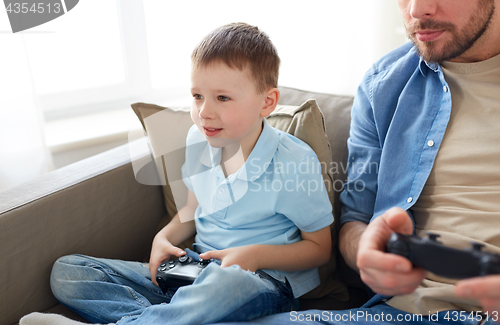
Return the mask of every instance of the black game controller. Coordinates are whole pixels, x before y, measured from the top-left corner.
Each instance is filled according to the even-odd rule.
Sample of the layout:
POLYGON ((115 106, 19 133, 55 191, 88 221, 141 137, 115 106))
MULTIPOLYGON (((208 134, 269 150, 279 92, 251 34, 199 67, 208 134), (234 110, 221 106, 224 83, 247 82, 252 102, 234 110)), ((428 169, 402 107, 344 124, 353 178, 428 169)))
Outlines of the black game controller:
POLYGON ((460 279, 495 274, 500 274, 500 255, 481 251, 483 244, 473 243, 471 248, 463 250, 445 246, 437 240, 438 234, 427 233, 428 238, 424 238, 396 233, 393 233, 387 243, 387 251, 404 257, 410 260, 414 266, 420 267, 429 271, 439 276, 455 279, 460 279))
POLYGON ((196 252, 186 249, 186 255, 181 256, 176 260, 171 260, 161 264, 158 268, 156 278, 157 283, 164 293, 167 291, 168 287, 177 287, 192 284, 203 269, 209 264, 213 262, 220 265, 220 261, 216 259, 202 260, 196 252))

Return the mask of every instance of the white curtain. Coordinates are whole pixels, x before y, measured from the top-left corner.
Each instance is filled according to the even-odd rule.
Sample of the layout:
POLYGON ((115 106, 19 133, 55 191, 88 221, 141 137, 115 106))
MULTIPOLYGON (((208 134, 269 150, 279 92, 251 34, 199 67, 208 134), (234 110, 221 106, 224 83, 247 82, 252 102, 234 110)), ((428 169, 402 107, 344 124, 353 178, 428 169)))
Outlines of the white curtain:
POLYGON ((9 22, 2 19, 0 23, 0 46, 2 50, 0 54, 0 191, 27 181, 52 169, 52 160, 50 152, 45 145, 43 127, 43 116, 36 97, 26 52, 26 48, 22 32, 14 34, 10 32, 9 22))

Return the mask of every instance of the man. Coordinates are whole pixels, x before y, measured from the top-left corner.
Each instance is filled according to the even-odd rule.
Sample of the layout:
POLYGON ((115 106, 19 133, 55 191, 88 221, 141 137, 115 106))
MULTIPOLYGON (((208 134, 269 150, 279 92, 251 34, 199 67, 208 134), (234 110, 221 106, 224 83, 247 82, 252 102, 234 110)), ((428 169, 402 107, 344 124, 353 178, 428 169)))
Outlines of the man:
MULTIPOLYGON (((389 210, 367 227, 368 214, 379 215, 392 206, 397 206, 413 214, 417 234, 422 235, 427 231, 438 233, 452 245, 463 248, 469 240, 484 242, 492 252, 500 253, 499 227, 500 209, 496 195, 500 189, 500 179, 497 166, 500 155, 496 126, 490 122, 500 120, 500 24, 499 0, 420 0, 398 0, 407 32, 417 53, 425 62, 419 61, 411 76, 391 75, 391 80, 401 82, 397 91, 390 91, 393 99, 386 99, 386 108, 371 107, 376 117, 391 125, 379 125, 380 147, 366 150, 359 146, 367 143, 366 128, 358 120, 366 117, 367 112, 366 103, 358 96, 356 103, 366 108, 353 108, 353 135, 349 141, 351 158, 379 163, 379 175, 360 175, 352 168, 350 175, 351 182, 359 177, 372 185, 373 193, 344 192, 342 196, 344 204, 340 248, 345 259, 351 267, 359 269, 362 280, 376 292, 384 295, 399 296, 387 301, 390 306, 416 313, 425 313, 451 309, 472 310, 493 313, 500 311, 500 275, 462 281, 455 286, 451 285, 451 281, 431 276, 420 285, 425 276, 424 270, 413 268, 407 260, 383 252, 384 244, 393 231, 411 233, 413 229, 412 221, 402 209, 389 210), (479 304, 461 299, 457 297, 478 299, 479 304), (366 201, 375 203, 369 207, 366 201), (370 157, 361 157, 364 152, 370 157)), ((410 71, 409 66, 393 63, 388 68, 410 71)), ((378 90, 385 91, 380 84, 378 90)))
POLYGON ((500 254, 500 186, 498 129, 500 124, 500 11, 500 0, 398 0, 408 35, 412 42, 390 53, 377 62, 366 75, 358 90, 353 106, 349 148, 349 179, 341 196, 343 207, 341 218, 340 250, 348 265, 359 272, 362 280, 377 294, 362 308, 346 311, 306 311, 298 313, 282 314, 260 319, 258 323, 277 324, 297 322, 339 324, 357 323, 424 324, 457 323, 464 324, 493 323, 500 320, 500 274, 458 281, 442 278, 415 267, 405 258, 384 252, 386 243, 393 232, 423 236, 429 231, 438 234, 446 245, 464 249, 472 241, 485 244, 485 250, 500 254))

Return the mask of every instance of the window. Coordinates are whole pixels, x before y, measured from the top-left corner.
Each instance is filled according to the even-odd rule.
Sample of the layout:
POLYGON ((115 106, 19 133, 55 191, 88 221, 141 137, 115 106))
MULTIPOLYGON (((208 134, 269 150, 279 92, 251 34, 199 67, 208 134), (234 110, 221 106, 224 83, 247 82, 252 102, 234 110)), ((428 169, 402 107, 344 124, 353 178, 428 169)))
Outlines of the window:
POLYGON ((313 0, 301 2, 256 0, 248 2, 226 0, 210 1, 197 0, 189 1, 176 1, 146 0, 144 6, 148 45, 148 54, 151 67, 151 80, 154 88, 177 93, 189 90, 190 52, 206 34, 215 28, 227 23, 242 21, 258 26, 268 34, 277 48, 282 61, 279 84, 304 89, 342 94, 353 94, 363 75, 377 58, 406 41, 400 27, 402 23, 396 1, 389 0, 325 1, 313 0))
POLYGON ((49 28, 41 25, 38 33, 25 33, 26 44, 36 90, 39 95, 45 95, 124 84, 125 75, 117 7, 116 1, 99 1, 100 10, 96 10, 94 1, 87 0, 79 3, 77 8, 78 12, 71 11, 58 19, 54 20, 51 27, 56 28, 58 32, 42 31, 49 28))
POLYGON ((265 1, 194 0, 190 1, 138 0, 83 0, 64 16, 25 32, 26 46, 36 90, 47 120, 82 114, 128 107, 130 103, 139 101, 173 105, 188 105, 190 54, 195 45, 210 31, 219 26, 230 22, 241 21, 256 25, 266 32, 278 49, 282 62, 279 85, 340 94, 353 94, 364 73, 377 58, 406 41, 396 2, 391 0, 323 1, 292 2, 283 0, 265 1))

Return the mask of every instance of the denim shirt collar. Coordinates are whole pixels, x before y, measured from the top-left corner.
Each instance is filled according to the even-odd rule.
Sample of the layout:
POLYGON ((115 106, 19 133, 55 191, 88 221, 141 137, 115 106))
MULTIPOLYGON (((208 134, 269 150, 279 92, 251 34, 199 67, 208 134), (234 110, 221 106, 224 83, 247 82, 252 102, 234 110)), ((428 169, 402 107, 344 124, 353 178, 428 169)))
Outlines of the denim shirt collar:
POLYGON ((438 63, 434 62, 429 62, 425 61, 421 56, 420 58, 419 65, 419 69, 423 76, 425 76, 427 72, 427 69, 431 69, 432 71, 437 72, 440 70, 440 66, 438 63))

